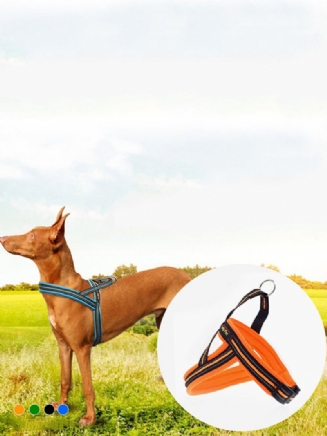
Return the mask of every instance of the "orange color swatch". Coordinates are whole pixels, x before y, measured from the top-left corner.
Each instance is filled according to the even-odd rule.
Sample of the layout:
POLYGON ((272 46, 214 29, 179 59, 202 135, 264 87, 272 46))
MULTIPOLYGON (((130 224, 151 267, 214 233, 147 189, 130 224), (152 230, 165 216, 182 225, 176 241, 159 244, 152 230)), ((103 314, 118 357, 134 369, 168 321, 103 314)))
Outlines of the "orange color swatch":
POLYGON ((20 404, 17 404, 14 408, 14 412, 16 415, 20 415, 24 414, 25 410, 24 406, 20 404))

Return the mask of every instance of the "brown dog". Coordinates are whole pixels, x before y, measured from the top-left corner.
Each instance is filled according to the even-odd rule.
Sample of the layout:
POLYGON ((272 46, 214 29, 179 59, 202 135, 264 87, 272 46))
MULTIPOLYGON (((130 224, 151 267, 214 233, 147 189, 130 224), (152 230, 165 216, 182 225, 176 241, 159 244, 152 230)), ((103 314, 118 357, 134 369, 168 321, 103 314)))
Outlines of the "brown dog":
MULTIPOLYGON (((119 279, 117 283, 101 291, 102 330, 103 334, 101 342, 105 342, 115 337, 143 317, 149 314, 155 314, 158 329, 166 308, 180 289, 190 281, 190 277, 183 271, 175 268, 167 267, 161 267, 141 272, 119 279)), ((95 396, 91 376, 91 368, 90 355, 94 336, 93 313, 89 308, 78 302, 58 296, 43 294, 47 305, 49 318, 53 332, 58 342, 61 367, 61 394, 60 401, 56 405, 67 402, 69 392, 71 388, 72 368, 72 353, 75 352, 81 373, 84 393, 87 407, 86 414, 80 419, 79 424, 87 427, 95 422, 95 411, 94 404, 95 396)), ((65 220, 69 214, 62 216, 64 206, 59 212, 54 224, 49 227, 36 227, 24 235, 0 237, 0 241, 5 249, 10 253, 19 255, 32 259, 39 269, 41 281, 71 288, 80 292, 90 287, 88 281, 83 279, 75 270, 71 253, 64 236, 65 220)))

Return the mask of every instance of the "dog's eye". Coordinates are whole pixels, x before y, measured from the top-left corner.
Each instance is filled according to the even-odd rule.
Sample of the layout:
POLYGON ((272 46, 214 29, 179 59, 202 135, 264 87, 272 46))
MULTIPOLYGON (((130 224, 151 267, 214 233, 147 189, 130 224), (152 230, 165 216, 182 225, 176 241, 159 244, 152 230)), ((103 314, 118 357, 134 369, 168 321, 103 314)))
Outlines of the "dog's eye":
POLYGON ((32 231, 29 235, 29 239, 32 240, 34 240, 35 236, 33 232, 32 231))

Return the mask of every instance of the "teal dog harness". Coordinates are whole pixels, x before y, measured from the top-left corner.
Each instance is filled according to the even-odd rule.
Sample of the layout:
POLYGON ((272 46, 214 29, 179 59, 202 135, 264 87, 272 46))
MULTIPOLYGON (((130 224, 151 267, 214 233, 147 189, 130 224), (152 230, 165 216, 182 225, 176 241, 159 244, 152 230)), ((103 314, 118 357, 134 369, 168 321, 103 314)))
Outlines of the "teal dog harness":
POLYGON ((102 319, 100 303, 100 291, 104 288, 111 286, 117 282, 117 279, 114 275, 107 278, 93 279, 87 280, 91 287, 81 292, 67 287, 66 287, 45 282, 39 282, 39 289, 41 293, 67 298, 80 303, 93 311, 94 329, 94 337, 93 346, 98 345, 102 339, 102 319), (87 295, 92 293, 94 294, 94 299, 87 295))

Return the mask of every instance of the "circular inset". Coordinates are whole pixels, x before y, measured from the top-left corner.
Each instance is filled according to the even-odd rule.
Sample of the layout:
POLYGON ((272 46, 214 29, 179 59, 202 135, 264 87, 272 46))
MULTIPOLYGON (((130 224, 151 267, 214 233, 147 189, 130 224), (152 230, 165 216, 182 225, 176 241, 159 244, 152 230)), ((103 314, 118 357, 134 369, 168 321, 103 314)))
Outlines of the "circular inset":
MULTIPOLYGON (((313 393, 322 375, 325 363, 326 349, 325 335, 321 319, 313 303, 303 290, 291 280, 277 272, 263 267, 247 265, 231 265, 206 272, 190 282, 178 293, 169 306, 162 321, 158 341, 158 355, 161 372, 169 390, 182 407, 197 418, 218 428, 235 431, 254 431, 274 425, 290 416, 303 406, 313 393), (277 367, 278 378, 282 376, 282 365, 286 366, 291 387, 290 391, 278 385, 272 395, 248 375, 251 370, 255 376, 256 362, 261 360, 260 352, 265 360, 273 360, 273 367, 277 367), (231 327, 239 328, 245 338, 236 343, 235 349, 240 351, 241 359, 230 360, 230 345, 224 342, 229 336, 231 327), (267 304, 267 293, 259 291, 259 285, 267 280, 273 281, 276 287, 267 304), (203 384, 199 387, 198 370, 202 364, 206 365, 203 384), (213 357, 221 357, 218 369, 211 367, 213 357), (249 340, 252 357, 244 348, 249 340), (187 391, 186 380, 196 384, 187 391), (284 393, 290 398, 282 404, 284 393), (212 336, 221 327, 219 336, 212 336), (215 378, 218 372, 220 378, 218 383, 215 378), (261 349, 256 357, 256 347, 261 349), (231 323, 226 323, 226 316, 231 323), (248 293, 250 298, 244 298, 248 293)), ((264 382, 270 383, 270 375, 262 373, 264 382)))
POLYGON ((51 404, 49 404, 45 406, 44 409, 45 414, 50 415, 54 414, 55 409, 53 405, 51 404))
POLYGON ((40 411, 40 407, 38 405, 34 404, 32 404, 29 409, 30 413, 33 415, 38 415, 40 411))
POLYGON ((60 404, 58 407, 58 412, 60 415, 64 415, 68 414, 69 410, 68 406, 65 404, 60 404))
POLYGON ((20 404, 17 404, 14 408, 14 413, 19 416, 24 414, 25 410, 24 406, 20 404))

